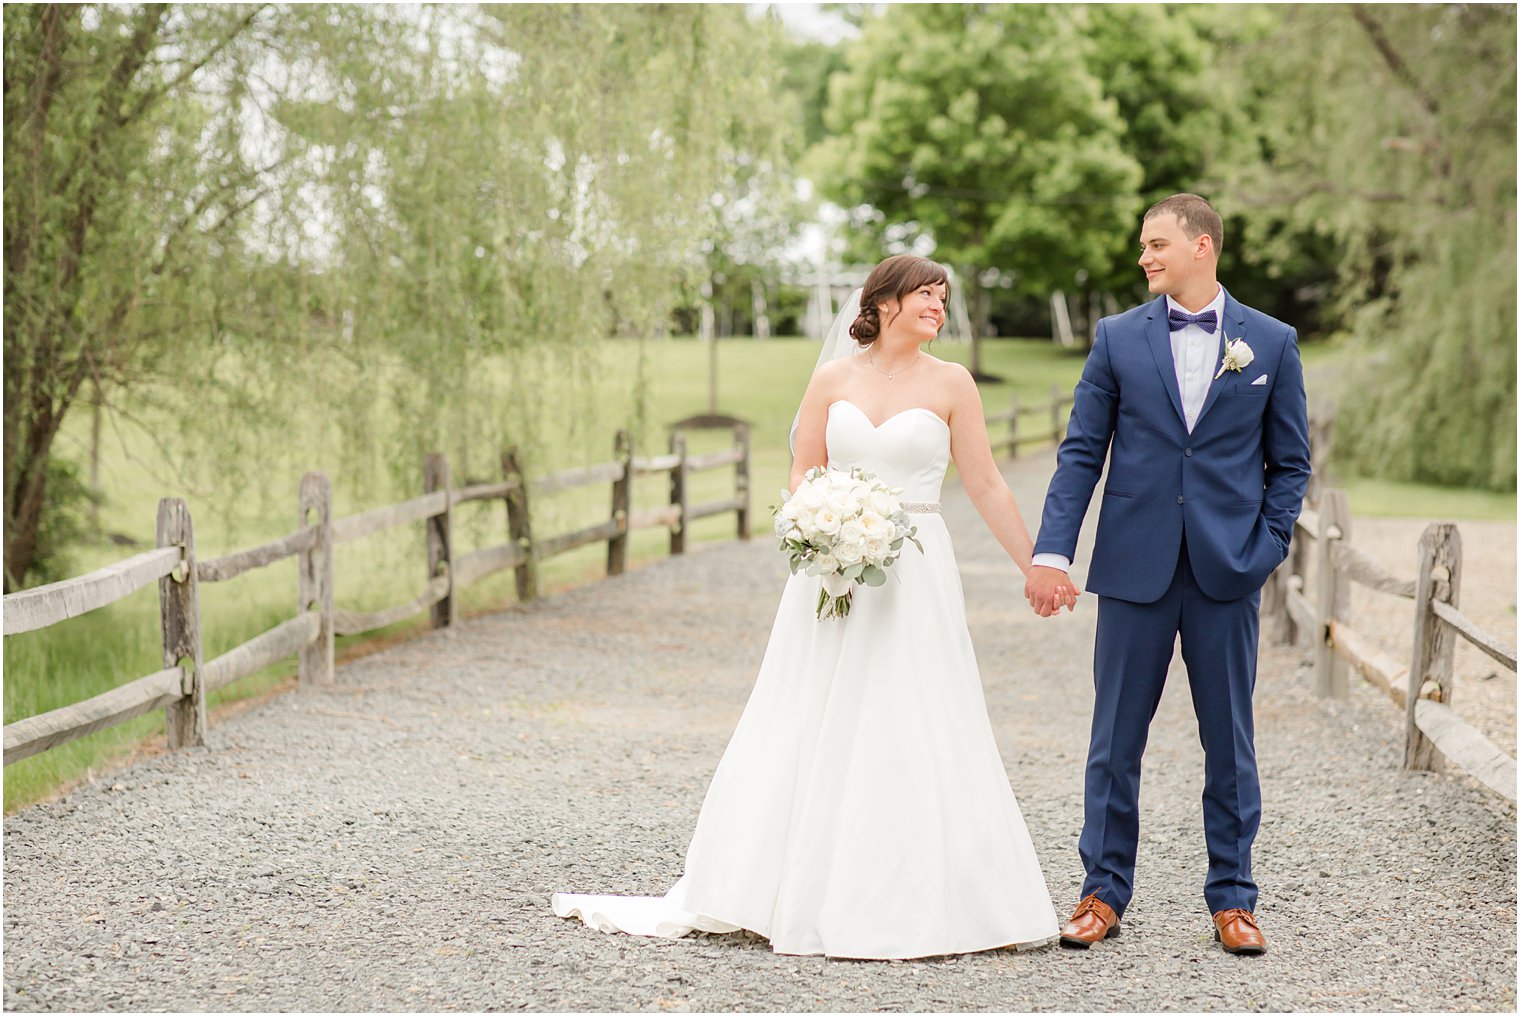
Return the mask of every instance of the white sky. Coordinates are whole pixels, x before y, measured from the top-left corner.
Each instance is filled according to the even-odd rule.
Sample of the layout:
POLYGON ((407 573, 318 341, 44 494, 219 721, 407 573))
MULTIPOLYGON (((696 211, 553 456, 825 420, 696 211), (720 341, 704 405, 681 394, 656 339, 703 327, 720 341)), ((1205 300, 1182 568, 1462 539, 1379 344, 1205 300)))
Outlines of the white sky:
POLYGON ((794 36, 830 44, 859 35, 856 28, 838 15, 821 9, 820 3, 794 3, 750 4, 751 10, 761 10, 769 6, 777 11, 783 23, 794 36))

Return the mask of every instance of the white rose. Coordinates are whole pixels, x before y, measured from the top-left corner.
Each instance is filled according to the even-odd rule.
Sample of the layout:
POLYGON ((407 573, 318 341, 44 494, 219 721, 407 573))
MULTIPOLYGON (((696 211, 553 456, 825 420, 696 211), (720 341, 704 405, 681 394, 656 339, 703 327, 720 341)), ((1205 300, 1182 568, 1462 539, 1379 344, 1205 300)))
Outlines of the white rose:
POLYGON ((832 536, 840 531, 840 520, 838 514, 831 508, 826 506, 819 509, 814 516, 814 527, 818 533, 832 536))
POLYGON ((869 539, 879 540, 888 538, 892 532, 894 527, 883 517, 873 511, 868 510, 861 515, 860 524, 864 535, 869 539))
POLYGON ((891 554, 889 541, 879 538, 872 538, 865 541, 865 557, 878 564, 891 554))
POLYGON ((863 559, 864 551, 862 544, 854 542, 845 542, 843 543, 836 543, 833 549, 833 555, 842 565, 847 566, 858 563, 863 559))
POLYGON ((842 523, 838 530, 839 539, 844 542, 851 543, 860 543, 866 536, 862 523, 858 520, 849 520, 842 523))
POLYGON ((884 517, 889 516, 898 509, 898 501, 888 492, 880 488, 871 492, 870 496, 866 500, 870 509, 877 514, 884 517))
POLYGON ((803 533, 805 538, 810 541, 818 535, 814 513, 808 512, 804 512, 795 521, 795 525, 803 533))
POLYGON ((828 575, 838 571, 840 566, 838 559, 832 555, 827 554, 823 554, 814 558, 813 563, 818 569, 820 574, 828 575))
POLYGON ((825 493, 816 484, 810 483, 799 488, 793 500, 799 503, 802 510, 815 511, 824 505, 825 493))
POLYGON ((784 503, 779 510, 778 515, 790 520, 794 520, 803 512, 803 507, 794 498, 784 503))
POLYGON ((793 527, 785 534, 784 539, 805 542, 806 538, 799 528, 793 527))
POLYGON ((841 517, 853 515, 858 511, 859 505, 847 492, 837 491, 829 494, 825 500, 825 504, 841 517))

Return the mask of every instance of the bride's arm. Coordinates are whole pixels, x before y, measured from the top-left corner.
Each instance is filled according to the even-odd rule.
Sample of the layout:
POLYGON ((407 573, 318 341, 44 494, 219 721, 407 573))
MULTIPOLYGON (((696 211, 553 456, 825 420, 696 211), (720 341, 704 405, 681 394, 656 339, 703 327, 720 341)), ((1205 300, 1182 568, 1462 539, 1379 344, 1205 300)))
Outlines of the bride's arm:
POLYGON ((986 430, 983 405, 973 377, 964 368, 954 371, 950 423, 952 454, 963 486, 986 525, 1022 573, 1029 574, 1033 549, 1033 541, 1018 508, 1015 498, 997 467, 986 430))
POLYGON ((825 435, 828 409, 838 375, 846 365, 842 362, 830 362, 819 367, 813 374, 800 407, 789 489, 794 492, 808 470, 816 466, 826 466, 827 456, 825 435))

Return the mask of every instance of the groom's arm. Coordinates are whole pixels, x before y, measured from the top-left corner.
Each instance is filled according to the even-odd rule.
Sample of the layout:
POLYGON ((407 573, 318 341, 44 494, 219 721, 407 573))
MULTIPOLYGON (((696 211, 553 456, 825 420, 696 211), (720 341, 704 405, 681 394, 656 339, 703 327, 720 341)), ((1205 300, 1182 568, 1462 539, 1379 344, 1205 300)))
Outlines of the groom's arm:
POLYGON ((1057 468, 1049 485, 1036 544, 1034 564, 1059 567, 1063 562, 1068 567, 1073 558, 1082 522, 1096 484, 1102 473, 1116 422, 1119 388, 1109 357, 1106 321, 1100 321, 1094 342, 1077 385, 1066 434, 1057 452, 1057 468))
POLYGON ((1300 513, 1310 474, 1310 453, 1306 396, 1301 359, 1295 330, 1290 327, 1287 342, 1278 370, 1278 376, 1264 418, 1265 487, 1262 512, 1264 521, 1286 556, 1294 525, 1300 513))

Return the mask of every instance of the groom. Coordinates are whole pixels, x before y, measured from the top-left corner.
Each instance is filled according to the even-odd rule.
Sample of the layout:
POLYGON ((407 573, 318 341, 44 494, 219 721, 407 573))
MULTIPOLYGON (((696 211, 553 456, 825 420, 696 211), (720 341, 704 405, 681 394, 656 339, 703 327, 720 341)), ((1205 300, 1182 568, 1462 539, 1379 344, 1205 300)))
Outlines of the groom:
POLYGON ((1216 281, 1223 222, 1211 204, 1197 195, 1179 193, 1154 205, 1142 220, 1140 265, 1156 300, 1101 322, 1075 392, 1068 430, 1050 483, 1026 594, 1037 613, 1047 617, 1077 595, 1067 575, 1089 500, 1108 459, 1108 473, 1087 585, 1099 597, 1094 665, 1096 694, 1085 782, 1085 820, 1078 847, 1086 872, 1081 901, 1061 931, 1063 945, 1084 949, 1119 932, 1119 920, 1130 900, 1138 836, 1141 759, 1178 634, 1205 755, 1203 807, 1209 865, 1204 892, 1218 939, 1229 953, 1264 954, 1267 945, 1254 915, 1257 894, 1249 857, 1261 815, 1252 705, 1256 669, 1260 588, 1287 553, 1310 473, 1305 391, 1295 329, 1235 301, 1216 281))

